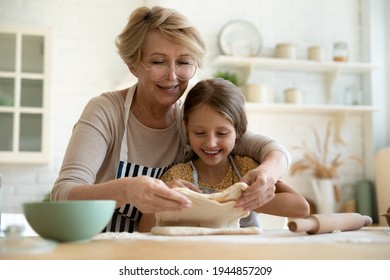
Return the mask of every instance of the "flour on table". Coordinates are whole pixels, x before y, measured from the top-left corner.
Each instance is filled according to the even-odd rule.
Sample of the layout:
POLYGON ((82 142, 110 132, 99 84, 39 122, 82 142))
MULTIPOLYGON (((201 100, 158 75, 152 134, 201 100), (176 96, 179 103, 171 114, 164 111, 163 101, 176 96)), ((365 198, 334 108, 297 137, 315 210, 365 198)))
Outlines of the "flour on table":
POLYGON ((179 236, 207 235, 250 235, 263 233, 261 229, 257 227, 235 228, 214 228, 198 227, 176 226, 169 226, 165 227, 153 227, 151 231, 152 234, 156 235, 179 236))

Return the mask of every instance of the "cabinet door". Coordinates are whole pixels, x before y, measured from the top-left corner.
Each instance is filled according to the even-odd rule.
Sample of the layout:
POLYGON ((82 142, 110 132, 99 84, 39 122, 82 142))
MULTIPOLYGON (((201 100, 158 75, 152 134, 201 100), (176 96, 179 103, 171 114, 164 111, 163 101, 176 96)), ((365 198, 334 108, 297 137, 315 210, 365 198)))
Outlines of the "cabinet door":
POLYGON ((49 37, 49 31, 42 29, 36 29, 29 27, 20 27, 0 26, 0 135, 0 162, 27 162, 36 163, 47 162, 49 157, 48 152, 49 149, 48 144, 48 93, 49 75, 48 71, 49 37))

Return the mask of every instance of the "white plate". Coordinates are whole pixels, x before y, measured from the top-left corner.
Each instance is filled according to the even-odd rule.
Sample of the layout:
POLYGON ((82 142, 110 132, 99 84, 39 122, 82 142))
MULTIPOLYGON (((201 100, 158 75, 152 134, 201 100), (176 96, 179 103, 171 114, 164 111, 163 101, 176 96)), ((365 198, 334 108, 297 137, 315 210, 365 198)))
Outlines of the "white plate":
POLYGON ((249 22, 242 20, 235 20, 228 23, 224 26, 220 32, 219 37, 219 42, 220 48, 223 54, 227 55, 238 56, 254 56, 258 55, 262 47, 262 38, 258 30, 254 25, 249 22))

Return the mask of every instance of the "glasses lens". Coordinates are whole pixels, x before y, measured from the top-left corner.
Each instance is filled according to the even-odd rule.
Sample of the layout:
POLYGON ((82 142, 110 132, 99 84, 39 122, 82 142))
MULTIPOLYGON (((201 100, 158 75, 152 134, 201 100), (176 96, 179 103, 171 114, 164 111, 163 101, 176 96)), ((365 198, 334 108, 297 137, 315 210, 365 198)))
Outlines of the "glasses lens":
POLYGON ((190 79, 194 76, 196 69, 197 68, 193 65, 189 64, 184 64, 177 67, 176 71, 176 75, 177 75, 179 79, 185 81, 190 79))
POLYGON ((153 66, 149 68, 149 72, 150 78, 154 81, 159 81, 163 80, 168 76, 169 72, 169 68, 165 65, 151 65, 153 66))
MULTIPOLYGON (((149 69, 148 68, 150 77, 153 81, 161 81, 167 78, 169 74, 170 68, 166 65, 160 65, 154 64, 156 65, 152 65, 149 69)), ((191 79, 194 75, 196 71, 196 66, 195 66, 191 64, 184 64, 177 67, 175 72, 179 80, 185 81, 191 79)))

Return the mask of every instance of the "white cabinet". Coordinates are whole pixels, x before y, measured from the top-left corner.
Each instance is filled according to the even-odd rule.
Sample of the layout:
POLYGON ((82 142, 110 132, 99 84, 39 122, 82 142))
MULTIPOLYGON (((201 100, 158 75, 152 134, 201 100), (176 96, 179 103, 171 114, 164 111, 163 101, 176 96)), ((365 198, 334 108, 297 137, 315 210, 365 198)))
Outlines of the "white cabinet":
POLYGON ((17 26, 8 26, 0 25, 0 135, 0 162, 40 163, 49 161, 49 115, 49 57, 50 53, 49 30, 42 28, 36 28, 17 26))

